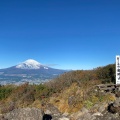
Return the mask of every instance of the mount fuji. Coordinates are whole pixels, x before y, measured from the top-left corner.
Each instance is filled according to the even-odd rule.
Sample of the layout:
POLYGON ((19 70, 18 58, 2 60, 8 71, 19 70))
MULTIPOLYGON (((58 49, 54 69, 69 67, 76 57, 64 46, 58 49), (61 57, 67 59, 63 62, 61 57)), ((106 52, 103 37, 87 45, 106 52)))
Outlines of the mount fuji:
POLYGON ((43 65, 37 61, 32 59, 30 59, 26 60, 26 61, 22 63, 17 65, 16 68, 21 69, 49 69, 47 66, 43 65))
POLYGON ((0 84, 18 84, 26 82, 33 83, 38 83, 36 84, 47 81, 56 77, 59 75, 65 73, 63 72, 67 72, 66 70, 56 69, 46 66, 42 64, 37 61, 32 59, 29 59, 19 64, 8 68, 2 69, 0 69, 0 84))
POLYGON ((16 66, 16 68, 25 69, 40 69, 40 65, 41 66, 43 65, 38 62, 32 59, 29 59, 24 62, 16 66))

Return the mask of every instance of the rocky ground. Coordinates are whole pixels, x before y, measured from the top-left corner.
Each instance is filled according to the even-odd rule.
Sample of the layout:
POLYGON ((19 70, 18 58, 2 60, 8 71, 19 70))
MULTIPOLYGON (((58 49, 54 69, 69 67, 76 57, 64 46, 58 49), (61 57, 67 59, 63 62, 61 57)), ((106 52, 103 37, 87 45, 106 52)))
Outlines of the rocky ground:
POLYGON ((67 113, 62 113, 52 104, 47 104, 45 108, 43 107, 42 109, 34 108, 21 108, 15 109, 8 113, 0 115, 0 120, 120 120, 120 92, 115 95, 116 96, 116 100, 112 103, 108 103, 106 102, 101 104, 97 104, 92 107, 93 108, 89 110, 84 107, 80 110, 77 112, 71 114, 67 113))
POLYGON ((61 114, 58 109, 54 106, 50 104, 48 108, 44 112, 40 109, 34 108, 21 108, 15 109, 12 111, 3 115, 1 115, 0 120, 120 120, 120 118, 119 113, 111 113, 105 109, 107 108, 103 107, 106 105, 104 104, 105 105, 101 105, 101 107, 98 111, 94 112, 89 111, 88 109, 84 108, 81 110, 75 113, 71 114, 65 113, 61 114))

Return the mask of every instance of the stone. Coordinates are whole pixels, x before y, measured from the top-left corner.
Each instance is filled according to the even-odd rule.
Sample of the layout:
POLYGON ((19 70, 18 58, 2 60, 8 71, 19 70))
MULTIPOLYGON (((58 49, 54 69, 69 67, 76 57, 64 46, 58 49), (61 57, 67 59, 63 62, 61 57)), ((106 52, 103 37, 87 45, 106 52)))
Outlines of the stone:
POLYGON ((120 105, 120 98, 116 98, 116 99, 113 104, 114 107, 119 107, 120 105))
POLYGON ((103 114, 99 112, 97 112, 92 115, 93 116, 103 116, 103 114))
POLYGON ((73 120, 79 119, 82 115, 83 117, 83 113, 80 111, 77 112, 72 114, 71 113, 70 118, 73 120))
POLYGON ((51 105, 50 103, 46 105, 46 110, 49 111, 50 114, 60 114, 60 112, 57 107, 52 104, 51 105))
POLYGON ((115 106, 114 108, 113 104, 110 104, 108 107, 108 112, 112 113, 116 113, 117 112, 115 106))
POLYGON ((47 110, 43 112, 46 114, 52 114, 50 110, 47 110))
POLYGON ((0 120, 7 120, 9 119, 5 118, 2 114, 0 117, 0 120))
POLYGON ((90 111, 84 107, 80 110, 84 113, 88 113, 90 111))
POLYGON ((109 104, 105 103, 103 104, 98 108, 98 112, 102 113, 103 112, 104 112, 108 105, 109 104))
POLYGON ((42 120, 43 116, 41 110, 36 108, 18 108, 20 109, 15 109, 12 111, 4 115, 6 119, 11 120, 42 120))
POLYGON ((120 97, 120 91, 116 93, 116 97, 120 97))
POLYGON ((80 120, 82 118, 86 118, 86 120, 88 116, 90 116, 89 110, 84 107, 79 111, 77 112, 72 114, 71 116, 70 114, 71 119, 78 120, 80 120), (86 115, 87 115, 87 116, 86 117, 86 115))
POLYGON ((62 117, 62 118, 57 119, 59 120, 70 120, 70 119, 66 117, 62 117))

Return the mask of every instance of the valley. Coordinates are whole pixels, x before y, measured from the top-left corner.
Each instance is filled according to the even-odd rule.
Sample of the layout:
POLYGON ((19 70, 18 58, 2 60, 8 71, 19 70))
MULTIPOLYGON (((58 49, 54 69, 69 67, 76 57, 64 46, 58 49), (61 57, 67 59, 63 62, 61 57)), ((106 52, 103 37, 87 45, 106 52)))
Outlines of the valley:
POLYGON ((29 82, 31 84, 39 84, 50 80, 65 72, 67 72, 67 70, 64 70, 56 69, 43 65, 36 61, 32 59, 30 59, 26 60, 26 61, 14 66, 8 68, 2 69, 0 69, 0 83, 1 85, 12 84, 18 84, 16 85, 21 84, 27 82, 29 82))

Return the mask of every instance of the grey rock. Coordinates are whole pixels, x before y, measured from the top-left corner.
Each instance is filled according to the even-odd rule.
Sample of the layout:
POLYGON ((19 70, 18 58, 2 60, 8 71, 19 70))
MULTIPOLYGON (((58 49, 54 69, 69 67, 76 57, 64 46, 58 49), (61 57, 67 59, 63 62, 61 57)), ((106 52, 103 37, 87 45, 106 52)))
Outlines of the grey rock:
MULTIPOLYGON (((116 94, 116 97, 120 97, 120 92, 119 90, 116 94)), ((120 89, 120 88, 119 87, 119 89, 120 89)))
POLYGON ((70 119, 66 117, 62 117, 62 118, 57 119, 59 120, 70 120, 70 119))
POLYGON ((15 109, 9 113, 5 114, 5 118, 9 120, 42 120, 43 115, 42 114, 41 110, 36 108, 18 108, 20 109, 15 109))
POLYGON ((2 114, 0 117, 0 120, 7 120, 9 119, 5 118, 2 114))
POLYGON ((104 115, 99 112, 97 112, 92 115, 93 116, 102 116, 104 115))
POLYGON ((119 107, 120 105, 120 98, 116 98, 116 99, 113 104, 114 107, 119 107))
POLYGON ((105 111, 106 107, 104 104, 100 106, 98 110, 98 112, 103 113, 101 112, 105 111))
POLYGON ((56 114, 54 115, 58 114, 57 115, 60 114, 61 114, 57 107, 52 104, 51 105, 50 103, 46 105, 46 111, 49 111, 50 114, 56 114))
POLYGON ((103 116, 97 116, 95 120, 120 120, 120 118, 119 114, 112 114, 106 111, 107 112, 104 112, 103 116))
POLYGON ((84 107, 81 109, 81 112, 85 113, 84 114, 89 112, 89 110, 84 107))

